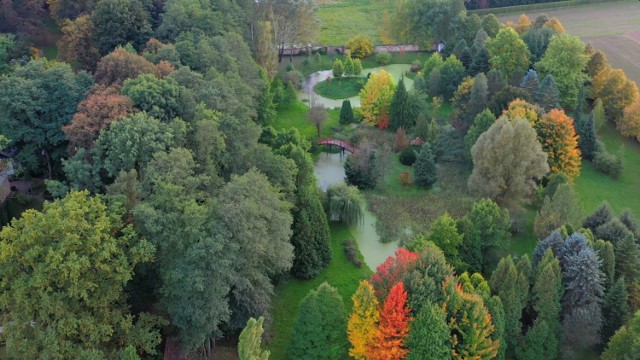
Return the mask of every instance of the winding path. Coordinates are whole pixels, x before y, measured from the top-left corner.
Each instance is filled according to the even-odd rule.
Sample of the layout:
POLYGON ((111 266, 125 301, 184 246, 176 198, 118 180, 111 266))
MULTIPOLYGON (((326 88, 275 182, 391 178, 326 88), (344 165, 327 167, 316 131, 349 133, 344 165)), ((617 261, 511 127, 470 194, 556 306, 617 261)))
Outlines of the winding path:
MULTIPOLYGON (((322 105, 327 108, 331 109, 336 108, 340 108, 344 99, 340 99, 336 100, 323 97, 318 94, 314 91, 314 87, 319 83, 326 80, 333 75, 332 70, 324 70, 313 73, 306 78, 303 83, 303 88, 299 95, 300 100, 307 100, 305 102, 308 106, 315 105, 322 105)), ((403 73, 411 68, 411 65, 407 64, 395 64, 374 68, 370 68, 363 70, 362 75, 365 76, 370 73, 379 71, 383 69, 391 74, 396 81, 398 81, 403 73)), ((352 107, 360 107, 360 99, 359 94, 355 96, 347 99, 350 100, 352 107)), ((413 80, 409 79, 405 77, 405 87, 409 90, 413 88, 413 80)))

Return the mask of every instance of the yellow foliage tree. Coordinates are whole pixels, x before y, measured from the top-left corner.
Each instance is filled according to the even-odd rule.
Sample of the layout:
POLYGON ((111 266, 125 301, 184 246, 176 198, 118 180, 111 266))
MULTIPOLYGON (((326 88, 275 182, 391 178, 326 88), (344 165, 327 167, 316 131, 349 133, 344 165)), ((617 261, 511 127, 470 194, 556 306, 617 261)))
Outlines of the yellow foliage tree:
POLYGON ((517 22, 515 24, 513 21, 509 21, 503 24, 502 28, 510 27, 517 31, 520 35, 524 34, 525 33, 530 29, 533 24, 533 21, 525 14, 521 14, 517 22))
POLYGON ((618 128, 624 136, 634 137, 640 141, 640 101, 636 100, 633 104, 625 108, 624 113, 623 120, 618 123, 618 128))
POLYGON ((574 120, 565 114, 563 110, 553 109, 540 119, 536 127, 539 142, 541 143, 543 149, 548 155, 548 163, 552 172, 557 173, 563 172, 567 176, 570 181, 578 176, 580 172, 581 160, 581 153, 578 147, 578 137, 576 134, 574 126, 574 120))
POLYGON ((521 118, 526 120, 535 128, 543 110, 539 107, 529 103, 524 100, 519 99, 515 99, 509 104, 508 109, 504 110, 502 116, 506 116, 510 119, 521 118))
POLYGON ((364 35, 358 35, 348 40, 347 47, 351 52, 352 57, 360 59, 372 54, 374 50, 373 42, 370 38, 364 35))
POLYGON ((627 78, 623 70, 619 69, 605 68, 596 75, 593 79, 592 89, 594 97, 602 100, 607 117, 616 121, 619 128, 621 127, 619 119, 622 117, 624 109, 635 102, 638 97, 638 90, 635 83, 627 78))
POLYGON ((552 29, 556 34, 561 34, 565 33, 565 30, 560 20, 555 17, 552 17, 547 21, 543 27, 552 29))
POLYGON ((378 307, 379 303, 375 295, 372 285, 367 280, 362 280, 356 292, 352 298, 354 304, 353 311, 348 323, 347 329, 348 337, 352 347, 349 351, 349 355, 354 358, 363 360, 367 359, 368 349, 371 345, 376 335, 376 331, 378 326, 379 312, 378 307))
POLYGON ((396 87, 392 76, 382 69, 379 73, 372 73, 366 84, 360 92, 361 102, 360 113, 362 114, 363 122, 370 125, 375 125, 383 128, 389 117, 388 113, 391 101, 396 87))

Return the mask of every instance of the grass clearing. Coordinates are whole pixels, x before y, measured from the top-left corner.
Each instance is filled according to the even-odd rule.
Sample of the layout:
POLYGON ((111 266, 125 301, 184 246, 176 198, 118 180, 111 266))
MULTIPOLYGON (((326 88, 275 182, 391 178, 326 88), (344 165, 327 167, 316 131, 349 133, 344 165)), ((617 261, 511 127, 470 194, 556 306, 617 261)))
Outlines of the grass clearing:
POLYGON ((345 78, 326 80, 317 84, 314 88, 314 91, 321 96, 332 99, 346 99, 358 95, 363 86, 366 79, 361 77, 349 77, 345 78))
POLYGON ((372 272, 363 261, 362 267, 358 268, 349 261, 344 250, 343 241, 354 238, 349 228, 341 225, 331 224, 331 243, 333 258, 330 265, 312 280, 301 280, 293 278, 276 287, 272 310, 273 322, 269 333, 271 337, 267 348, 271 351, 271 359, 287 359, 286 350, 291 338, 291 332, 298 314, 299 303, 309 291, 316 288, 325 281, 337 288, 343 298, 347 312, 351 313, 353 305, 351 299, 357 288, 360 280, 369 278, 372 272))
POLYGON ((599 138, 603 141, 610 152, 617 153, 621 143, 624 147, 623 162, 623 170, 619 179, 615 179, 595 169, 590 162, 583 162, 581 177, 576 179, 576 188, 581 200, 584 214, 589 214, 604 201, 608 201, 614 211, 618 213, 628 207, 636 216, 640 216, 640 181, 640 145, 637 141, 621 136, 612 123, 608 123, 599 132, 599 138))

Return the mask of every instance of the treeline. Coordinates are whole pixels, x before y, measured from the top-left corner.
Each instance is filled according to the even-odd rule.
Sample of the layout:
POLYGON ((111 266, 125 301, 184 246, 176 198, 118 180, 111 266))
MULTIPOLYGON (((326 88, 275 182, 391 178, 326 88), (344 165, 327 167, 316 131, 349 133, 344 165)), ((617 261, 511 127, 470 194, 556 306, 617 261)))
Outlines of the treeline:
MULTIPOLYGON (((272 84, 277 56, 273 27, 277 20, 272 8, 288 5, 280 1, 265 2, 168 0, 164 1, 129 0, 1 2, 1 30, 12 34, 0 34, 0 134, 10 140, 2 146, 18 150, 14 162, 24 176, 45 176, 49 200, 41 212, 29 210, 0 232, 0 270, 2 339, 10 358, 32 359, 41 358, 155 358, 164 339, 178 340, 184 353, 213 354, 215 339, 239 333, 251 317, 269 317, 274 284, 291 276, 306 279, 316 276, 331 261, 328 221, 316 185, 309 143, 296 130, 277 132, 271 126, 277 106, 284 106, 295 92, 280 80, 272 84), (28 50, 47 10, 62 27, 58 61, 49 61, 28 50)), ((296 42, 299 34, 288 33, 285 41, 296 42)))
POLYGON ((471 0, 465 2, 465 5, 468 10, 495 8, 514 6, 554 2, 558 2, 558 0, 540 0, 542 1, 534 0, 471 0))

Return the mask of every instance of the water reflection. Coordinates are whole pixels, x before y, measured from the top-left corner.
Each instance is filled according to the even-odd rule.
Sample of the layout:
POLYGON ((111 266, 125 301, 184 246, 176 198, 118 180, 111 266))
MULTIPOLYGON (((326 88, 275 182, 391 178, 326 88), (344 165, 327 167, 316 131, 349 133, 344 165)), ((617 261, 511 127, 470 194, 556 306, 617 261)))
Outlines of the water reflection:
MULTIPOLYGON (((397 242, 389 243, 382 243, 375 229, 376 219, 374 215, 365 208, 364 211, 364 220, 362 224, 352 229, 352 233, 367 265, 373 270, 384 261, 388 257, 392 255, 397 248, 397 242)), ((330 185, 344 182, 345 175, 344 166, 346 156, 339 153, 331 154, 322 152, 318 157, 315 166, 315 171, 319 186, 325 191, 330 185)))

